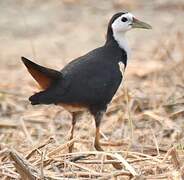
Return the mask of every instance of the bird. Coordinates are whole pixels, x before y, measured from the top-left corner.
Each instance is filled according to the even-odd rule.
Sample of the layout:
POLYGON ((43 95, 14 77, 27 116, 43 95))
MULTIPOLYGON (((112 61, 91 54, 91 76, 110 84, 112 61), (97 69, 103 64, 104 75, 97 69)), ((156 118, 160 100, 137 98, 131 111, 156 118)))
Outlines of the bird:
MULTIPOLYGON (((96 130, 94 144, 95 149, 99 151, 104 151, 100 144, 100 126, 103 116, 107 109, 108 105, 117 91, 122 81, 124 72, 127 66, 127 63, 130 56, 130 50, 125 35, 127 31, 136 28, 151 29, 152 27, 148 23, 138 20, 132 13, 125 11, 116 13, 112 16, 108 24, 105 43, 102 46, 95 49, 82 56, 75 59, 70 62, 61 70, 56 70, 41 66, 24 57, 21 58, 28 71, 40 86, 41 90, 30 97, 29 100, 32 105, 47 104, 53 104, 62 106, 72 114, 72 122, 70 139, 73 139, 74 128, 78 114, 85 111, 89 111, 93 115, 95 122, 96 130)), ((73 146, 70 145, 69 152, 72 152, 73 146)))

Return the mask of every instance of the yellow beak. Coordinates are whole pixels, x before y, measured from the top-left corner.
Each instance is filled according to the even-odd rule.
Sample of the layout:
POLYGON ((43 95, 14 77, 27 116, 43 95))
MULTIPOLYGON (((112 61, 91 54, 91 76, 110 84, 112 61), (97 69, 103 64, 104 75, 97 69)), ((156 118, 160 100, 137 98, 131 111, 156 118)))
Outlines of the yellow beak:
POLYGON ((146 23, 135 18, 133 18, 132 28, 139 28, 148 29, 152 29, 152 26, 146 23))

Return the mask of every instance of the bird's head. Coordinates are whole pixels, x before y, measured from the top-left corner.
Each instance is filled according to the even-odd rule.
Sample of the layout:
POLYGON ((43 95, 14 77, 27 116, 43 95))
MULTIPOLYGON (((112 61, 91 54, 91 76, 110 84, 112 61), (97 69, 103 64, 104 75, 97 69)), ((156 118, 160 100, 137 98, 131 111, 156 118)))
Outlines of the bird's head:
POLYGON ((151 29, 152 29, 151 25, 148 24, 142 21, 138 20, 135 16, 128 12, 120 12, 113 15, 113 16, 110 21, 108 27, 106 40, 106 44, 108 44, 110 42, 114 42, 114 40, 117 42, 120 47, 121 48, 125 50, 127 54, 127 58, 128 56, 129 58, 130 50, 126 41, 126 39, 124 36, 125 33, 130 30, 134 28, 151 29))
POLYGON ((109 25, 111 26, 113 33, 116 32, 125 32, 133 28, 134 28, 151 29, 152 27, 148 24, 142 21, 138 20, 135 16, 128 12, 121 12, 116 14, 112 17, 109 25))

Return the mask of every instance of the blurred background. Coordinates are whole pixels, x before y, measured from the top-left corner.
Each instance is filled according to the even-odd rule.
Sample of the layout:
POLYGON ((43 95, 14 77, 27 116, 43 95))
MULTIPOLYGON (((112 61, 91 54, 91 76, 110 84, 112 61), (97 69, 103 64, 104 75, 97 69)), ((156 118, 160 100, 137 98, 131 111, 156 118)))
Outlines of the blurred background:
MULTIPOLYGON (((107 29, 108 22, 112 15, 118 11, 127 10, 131 12, 139 19, 149 23, 154 28, 151 30, 142 30, 136 29, 126 33, 132 52, 131 58, 128 63, 128 67, 125 74, 123 86, 117 94, 113 101, 109 106, 107 114, 104 118, 101 130, 104 136, 101 141, 113 141, 118 140, 123 145, 113 147, 109 146, 103 147, 109 150, 127 150, 147 153, 151 155, 166 153, 167 150, 174 145, 179 149, 183 149, 184 131, 183 132, 184 125, 183 121, 184 115, 184 23, 183 19, 184 13, 184 0, 108 0, 36 0, 0 0, 0 39, 1 39, 0 50, 0 150, 9 147, 13 147, 25 155, 31 148, 50 137, 54 137, 55 143, 51 145, 52 148, 67 141, 71 120, 70 114, 60 107, 52 106, 40 106, 32 107, 28 101, 28 97, 38 90, 37 85, 27 71, 21 62, 21 56, 24 56, 40 64, 51 68, 60 69, 73 59, 84 54, 97 47, 103 45, 107 29)), ((95 126, 92 118, 88 113, 80 118, 76 126, 75 136, 79 139, 84 139, 75 144, 75 151, 86 151, 93 150, 94 129, 89 127, 95 126)), ((136 166, 144 175, 156 174, 150 170, 150 166, 144 167, 140 164, 136 166)), ((1 164, 7 162, 3 155, 0 160, 1 164)), ((166 168, 161 167, 163 172, 166 168)))

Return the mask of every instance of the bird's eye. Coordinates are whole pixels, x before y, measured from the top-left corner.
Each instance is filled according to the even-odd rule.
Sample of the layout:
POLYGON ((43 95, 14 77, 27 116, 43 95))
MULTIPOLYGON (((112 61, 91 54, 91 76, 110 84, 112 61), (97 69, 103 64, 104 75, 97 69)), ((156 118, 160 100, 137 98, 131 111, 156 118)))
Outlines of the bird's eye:
POLYGON ((125 22, 129 20, 125 17, 124 17, 120 20, 123 22, 125 22))

